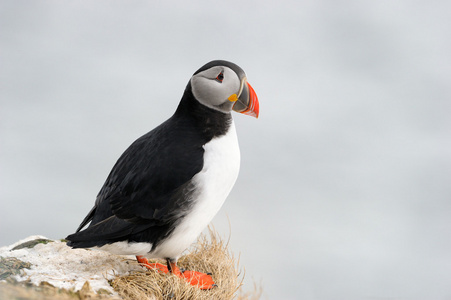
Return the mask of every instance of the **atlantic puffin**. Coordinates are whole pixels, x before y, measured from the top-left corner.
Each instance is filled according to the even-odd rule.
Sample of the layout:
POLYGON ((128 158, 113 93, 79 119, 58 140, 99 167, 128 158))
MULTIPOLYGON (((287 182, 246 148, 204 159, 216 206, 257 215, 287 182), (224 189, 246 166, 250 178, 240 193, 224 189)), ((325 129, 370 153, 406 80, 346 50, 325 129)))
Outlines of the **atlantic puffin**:
POLYGON ((223 60, 214 60, 204 65, 193 74, 186 87, 181 100, 174 114, 166 121, 132 143, 120 157, 114 166, 97 196, 94 206, 81 223, 76 232, 66 237, 67 245, 73 248, 96 248, 120 255, 135 255, 140 264, 150 269, 173 274, 202 289, 209 289, 216 286, 210 275, 194 271, 181 271, 177 265, 177 260, 210 222, 221 207, 236 181, 240 165, 240 154, 234 122, 231 114, 231 110, 258 118, 259 112, 259 103, 255 91, 247 81, 245 72, 236 64, 223 60), (148 258, 165 259, 167 264, 149 263, 148 258))

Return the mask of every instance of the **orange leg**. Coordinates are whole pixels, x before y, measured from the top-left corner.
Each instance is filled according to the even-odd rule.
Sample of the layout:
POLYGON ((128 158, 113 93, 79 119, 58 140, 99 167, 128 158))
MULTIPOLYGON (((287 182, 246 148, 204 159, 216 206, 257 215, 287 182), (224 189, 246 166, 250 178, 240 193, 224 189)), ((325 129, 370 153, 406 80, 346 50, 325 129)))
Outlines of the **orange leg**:
POLYGON ((165 265, 157 263, 149 263, 147 258, 146 258, 143 256, 136 256, 138 262, 142 265, 149 269, 156 270, 160 272, 167 273, 169 272, 168 269, 165 265))
POLYGON ((177 265, 175 261, 171 261, 170 259, 167 259, 167 263, 169 271, 178 277, 183 279, 192 285, 204 290, 212 288, 216 286, 211 276, 207 274, 199 272, 193 271, 185 271, 181 272, 177 265))
POLYGON ((160 272, 166 273, 170 272, 178 277, 183 279, 192 285, 204 290, 212 288, 216 286, 211 276, 200 272, 192 271, 181 271, 177 265, 175 261, 171 261, 170 259, 167 259, 167 267, 161 264, 157 263, 149 263, 147 259, 143 256, 136 256, 138 262, 142 265, 149 269, 156 270, 160 272))

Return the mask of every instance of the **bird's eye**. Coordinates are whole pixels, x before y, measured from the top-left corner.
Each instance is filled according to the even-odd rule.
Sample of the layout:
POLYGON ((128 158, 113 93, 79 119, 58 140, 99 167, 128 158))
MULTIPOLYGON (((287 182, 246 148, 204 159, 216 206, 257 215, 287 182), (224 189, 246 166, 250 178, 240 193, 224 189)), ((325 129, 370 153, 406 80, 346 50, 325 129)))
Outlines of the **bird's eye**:
POLYGON ((223 72, 221 72, 216 78, 217 81, 221 83, 223 82, 224 76, 223 72))

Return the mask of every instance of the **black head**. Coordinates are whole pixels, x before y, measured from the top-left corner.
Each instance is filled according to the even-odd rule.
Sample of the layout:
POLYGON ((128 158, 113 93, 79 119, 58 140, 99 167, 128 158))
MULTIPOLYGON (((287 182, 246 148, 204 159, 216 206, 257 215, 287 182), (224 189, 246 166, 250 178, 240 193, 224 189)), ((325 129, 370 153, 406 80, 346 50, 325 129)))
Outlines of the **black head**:
POLYGON ((190 81, 191 90, 197 101, 210 108, 226 113, 228 113, 233 110, 256 117, 258 117, 259 109, 258 99, 253 89, 247 81, 245 72, 237 65, 231 62, 220 60, 214 60, 204 65, 194 73, 190 81))

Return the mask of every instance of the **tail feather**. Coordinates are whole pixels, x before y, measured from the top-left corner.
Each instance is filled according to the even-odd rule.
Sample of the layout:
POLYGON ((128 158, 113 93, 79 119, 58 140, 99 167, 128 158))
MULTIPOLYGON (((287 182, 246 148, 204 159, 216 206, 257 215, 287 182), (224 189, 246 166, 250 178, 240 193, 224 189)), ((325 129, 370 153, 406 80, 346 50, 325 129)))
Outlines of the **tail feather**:
POLYGON ((152 225, 148 224, 143 224, 139 225, 131 223, 113 216, 85 229, 72 234, 66 237, 67 245, 73 248, 88 248, 98 246, 100 246, 118 241, 126 240, 131 234, 139 232, 148 228, 152 225))

